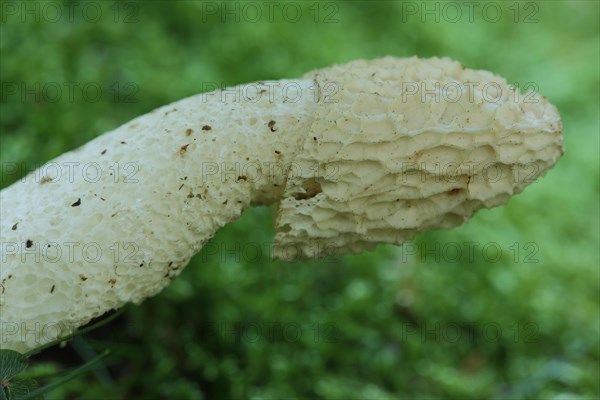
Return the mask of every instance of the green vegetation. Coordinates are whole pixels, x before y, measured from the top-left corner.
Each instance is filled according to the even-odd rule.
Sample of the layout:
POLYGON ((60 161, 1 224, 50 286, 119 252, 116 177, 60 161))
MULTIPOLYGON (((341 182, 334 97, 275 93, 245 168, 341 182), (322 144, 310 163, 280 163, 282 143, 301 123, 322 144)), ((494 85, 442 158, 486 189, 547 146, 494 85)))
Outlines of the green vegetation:
POLYGON ((100 365, 53 390, 47 398, 199 399, 286 398, 371 399, 425 398, 590 399, 600 396, 599 247, 599 3, 594 1, 482 2, 472 10, 464 3, 384 1, 356 2, 245 2, 157 1, 141 3, 2 1, 0 34, 2 95, 0 113, 2 187, 6 187, 34 167, 156 107, 205 90, 210 85, 226 86, 251 81, 296 77, 309 70, 356 59, 383 56, 449 56, 472 68, 491 70, 523 88, 532 84, 560 110, 564 123, 565 155, 555 168, 504 207, 481 211, 470 223, 456 229, 425 234, 403 247, 381 246, 374 252, 310 262, 271 262, 267 244, 273 237, 271 210, 264 208, 249 209, 239 221, 223 229, 167 289, 141 306, 130 305, 118 319, 61 347, 48 349, 30 359, 30 368, 20 378, 34 378, 40 387, 110 349, 111 354, 100 365), (47 4, 54 4, 62 13, 59 17, 47 4))

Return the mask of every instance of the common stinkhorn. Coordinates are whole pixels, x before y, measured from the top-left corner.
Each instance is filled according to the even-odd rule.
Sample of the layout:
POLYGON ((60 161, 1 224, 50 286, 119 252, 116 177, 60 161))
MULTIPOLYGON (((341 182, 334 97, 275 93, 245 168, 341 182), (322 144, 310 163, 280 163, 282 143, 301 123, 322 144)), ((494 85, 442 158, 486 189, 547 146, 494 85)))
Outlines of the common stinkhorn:
POLYGON ((449 59, 384 58, 368 61, 361 60, 314 71, 297 80, 266 81, 196 95, 159 108, 58 157, 0 192, 2 261, 0 278, 1 348, 25 351, 62 336, 108 311, 130 302, 139 303, 163 289, 186 265, 219 228, 239 217, 245 208, 257 204, 274 204, 276 232, 272 249, 274 258, 317 257, 332 253, 359 252, 382 243, 402 244, 424 230, 452 227, 464 223, 480 208, 501 205, 553 166, 562 155, 561 121, 557 109, 535 92, 523 94, 492 73, 467 69, 449 59))

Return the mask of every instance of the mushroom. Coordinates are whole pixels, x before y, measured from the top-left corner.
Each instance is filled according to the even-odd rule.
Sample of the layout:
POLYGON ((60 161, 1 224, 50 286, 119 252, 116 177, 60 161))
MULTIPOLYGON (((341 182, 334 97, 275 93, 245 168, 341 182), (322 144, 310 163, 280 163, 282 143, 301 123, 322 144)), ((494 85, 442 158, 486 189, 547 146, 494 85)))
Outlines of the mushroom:
POLYGON ((479 208, 498 206, 550 169, 562 155, 561 121, 557 109, 536 93, 522 94, 492 73, 467 69, 446 58, 423 59, 386 57, 369 61, 360 60, 310 72, 301 79, 260 82, 192 96, 153 111, 100 136, 76 150, 61 155, 0 192, 2 260, 0 275, 0 310, 2 330, 0 348, 26 351, 64 336, 102 314, 130 302, 138 303, 162 290, 221 227, 239 217, 245 208, 258 204, 276 205, 274 258, 319 257, 334 253, 361 252, 382 243, 400 244, 422 231, 464 224, 479 208), (49 170, 60 172, 48 178, 49 170))

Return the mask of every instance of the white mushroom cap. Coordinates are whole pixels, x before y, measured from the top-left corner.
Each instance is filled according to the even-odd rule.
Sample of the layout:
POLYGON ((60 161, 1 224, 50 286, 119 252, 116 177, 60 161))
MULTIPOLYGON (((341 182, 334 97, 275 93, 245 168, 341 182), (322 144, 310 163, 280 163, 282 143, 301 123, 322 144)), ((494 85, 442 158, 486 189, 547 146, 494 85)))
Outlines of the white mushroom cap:
POLYGON ((480 208, 500 205, 554 165, 562 154, 562 128, 558 112, 545 98, 534 93, 522 94, 510 87, 504 79, 485 71, 470 70, 448 59, 401 59, 387 57, 371 61, 361 60, 310 72, 304 77, 316 80, 323 93, 336 92, 334 98, 325 98, 318 105, 310 133, 294 162, 300 167, 290 172, 283 196, 278 205, 274 255, 281 258, 322 257, 331 253, 361 252, 382 243, 402 244, 424 230, 452 227, 464 223, 480 208))
POLYGON ((237 218, 245 208, 255 204, 277 204, 274 257, 317 257, 332 253, 363 251, 381 243, 400 243, 427 229, 451 227, 467 221, 477 209, 501 204, 551 167, 562 154, 561 124, 557 110, 538 94, 525 96, 512 90, 503 79, 488 72, 469 70, 447 59, 400 59, 388 57, 371 61, 359 61, 311 72, 299 80, 270 81, 251 84, 254 95, 248 98, 248 85, 194 96, 160 108, 99 137, 76 150, 63 154, 0 193, 0 235, 2 264, 0 270, 0 348, 25 351, 48 342, 127 302, 139 303, 168 284, 220 227, 237 218), (497 101, 489 101, 485 85, 502 89, 497 101), (470 81, 473 93, 457 91, 470 81), (442 95, 424 97, 423 92, 442 95), (487 176, 491 167, 496 176, 487 176))

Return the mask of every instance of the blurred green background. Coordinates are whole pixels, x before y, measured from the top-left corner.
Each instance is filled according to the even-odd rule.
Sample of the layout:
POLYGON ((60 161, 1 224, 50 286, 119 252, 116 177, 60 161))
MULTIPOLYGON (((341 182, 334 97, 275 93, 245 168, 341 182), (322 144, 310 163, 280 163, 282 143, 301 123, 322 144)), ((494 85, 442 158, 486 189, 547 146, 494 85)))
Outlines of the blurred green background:
POLYGON ((223 229, 167 289, 141 306, 129 306, 118 320, 61 348, 55 347, 32 358, 29 375, 44 383, 52 381, 51 375, 78 365, 104 349, 113 351, 102 367, 57 388, 48 399, 144 398, 200 399, 287 398, 368 399, 430 398, 587 399, 600 397, 599 184, 599 3, 595 1, 485 2, 388 1, 224 2, 181 1, 123 2, 38 2, 2 1, 0 35, 2 96, 0 114, 1 162, 27 166, 17 173, 2 171, 2 187, 6 187, 32 168, 156 107, 202 91, 206 84, 229 85, 260 80, 298 77, 309 70, 356 59, 384 56, 449 56, 467 67, 492 71, 523 87, 533 85, 558 107, 564 122, 565 155, 553 170, 503 207, 480 211, 471 222, 456 229, 426 233, 403 247, 381 246, 374 252, 310 262, 272 262, 266 246, 273 234, 271 209, 249 209, 239 221, 223 229), (468 242, 477 242, 473 256, 468 256, 468 242))

